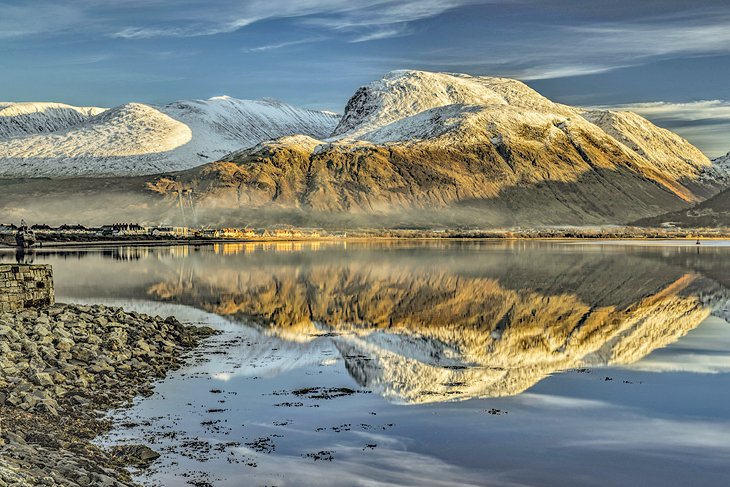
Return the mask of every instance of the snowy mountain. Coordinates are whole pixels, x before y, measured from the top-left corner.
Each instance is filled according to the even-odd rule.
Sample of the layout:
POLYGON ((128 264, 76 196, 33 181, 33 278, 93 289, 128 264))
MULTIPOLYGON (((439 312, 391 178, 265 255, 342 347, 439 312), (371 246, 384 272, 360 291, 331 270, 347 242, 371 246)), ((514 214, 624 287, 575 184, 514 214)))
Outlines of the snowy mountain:
POLYGON ((358 89, 347 103, 344 116, 332 135, 334 139, 348 139, 365 140, 375 143, 383 143, 416 138, 432 138, 466 121, 468 115, 486 109, 506 110, 515 109, 552 113, 565 117, 573 115, 574 111, 568 107, 554 103, 520 82, 512 79, 485 77, 474 77, 469 75, 400 70, 388 73, 381 79, 358 89), (420 134, 413 131, 413 126, 420 126, 420 134))
POLYGON ((729 172, 730 172, 730 152, 724 156, 722 156, 713 160, 713 163, 717 166, 729 172))
MULTIPOLYGON (((330 137, 321 140, 311 137, 287 137, 233 153, 220 162, 182 173, 177 180, 196 188, 197 203, 201 209, 275 207, 309 211, 364 214, 385 213, 410 222, 424 209, 435 209, 443 214, 429 213, 430 222, 469 223, 493 226, 618 223, 696 204, 727 186, 727 176, 712 165, 711 161, 687 141, 633 113, 582 109, 554 103, 517 80, 417 71, 396 71, 358 90, 348 102, 344 115, 330 137)), ((151 189, 166 195, 166 184, 151 183, 151 189)))
POLYGON ((338 122, 338 115, 297 108, 280 102, 240 100, 227 97, 217 97, 207 100, 180 101, 163 107, 132 103, 106 110, 46 104, 7 105, 0 113, 6 117, 0 121, 0 177, 48 177, 132 175, 151 174, 185 169, 218 159, 230 152, 289 134, 303 133, 317 137, 327 136, 338 122))
POLYGON ((269 101, 242 101, 224 97, 156 106, 131 104, 111 109, 63 130, 0 139, 0 176, 157 175, 119 180, 32 183, 33 199, 24 198, 32 186, 4 186, 8 208, 15 208, 13 216, 33 209, 50 221, 50 200, 61 198, 90 220, 109 219, 109 213, 99 214, 87 200, 114 202, 115 213, 136 220, 182 222, 192 214, 199 223, 227 225, 253 219, 263 225, 270 221, 327 226, 443 226, 518 227, 621 224, 690 207, 729 187, 729 176, 687 141, 631 112, 592 110, 555 103, 517 80, 417 71, 396 71, 355 91, 342 116, 304 110, 269 101), (183 216, 180 197, 182 193, 189 195, 188 205, 195 208, 183 216))
POLYGON ((30 134, 53 132, 75 126, 104 111, 104 109, 95 107, 77 107, 56 103, 6 103, 0 102, 0 140, 5 138, 22 136, 30 134))

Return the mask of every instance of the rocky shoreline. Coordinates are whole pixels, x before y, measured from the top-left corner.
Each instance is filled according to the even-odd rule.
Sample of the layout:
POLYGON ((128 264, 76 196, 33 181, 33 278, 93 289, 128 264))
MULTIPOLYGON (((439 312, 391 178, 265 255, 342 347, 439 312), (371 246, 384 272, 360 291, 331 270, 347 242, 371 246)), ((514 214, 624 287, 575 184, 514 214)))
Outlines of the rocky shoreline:
POLYGON ((105 414, 110 410, 128 405, 135 396, 151 394, 153 382, 181 365, 184 351, 196 346, 201 339, 215 333, 211 328, 186 326, 173 318, 153 317, 112 307, 59 304, 43 309, 0 314, 0 487, 17 486, 134 486, 126 467, 130 465, 138 466, 156 457, 156 453, 140 444, 105 450, 91 443, 94 438, 111 429, 105 414))

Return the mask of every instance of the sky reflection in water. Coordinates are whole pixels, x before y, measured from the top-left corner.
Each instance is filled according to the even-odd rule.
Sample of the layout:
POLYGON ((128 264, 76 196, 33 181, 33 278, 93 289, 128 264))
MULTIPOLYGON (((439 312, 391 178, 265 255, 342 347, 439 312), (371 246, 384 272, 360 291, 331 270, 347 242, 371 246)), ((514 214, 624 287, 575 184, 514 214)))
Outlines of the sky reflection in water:
POLYGON ((155 394, 114 417, 119 427, 107 441, 143 441, 165 454, 142 479, 163 485, 182 485, 194 479, 218 485, 620 485, 729 485, 730 328, 722 317, 728 316, 729 246, 654 246, 517 242, 372 245, 242 244, 195 248, 117 248, 48 252, 34 256, 36 260, 53 263, 59 300, 103 302, 214 326, 225 331, 192 356, 190 364, 159 384, 155 394))

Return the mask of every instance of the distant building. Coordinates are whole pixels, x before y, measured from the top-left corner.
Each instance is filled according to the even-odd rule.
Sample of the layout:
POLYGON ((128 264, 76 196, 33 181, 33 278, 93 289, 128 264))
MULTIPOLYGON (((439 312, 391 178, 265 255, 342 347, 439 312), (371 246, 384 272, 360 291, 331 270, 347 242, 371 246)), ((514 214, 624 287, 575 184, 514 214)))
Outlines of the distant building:
POLYGON ((291 238, 294 236, 294 232, 292 230, 288 229, 273 229, 270 233, 271 237, 282 238, 291 238))
POLYGON ((0 224, 0 234, 15 234, 15 231, 16 233, 18 227, 16 225, 12 224, 0 224))
POLYGON ((93 232, 84 226, 79 224, 75 225, 70 225, 64 224, 57 228, 58 233, 71 234, 85 234, 93 232))
POLYGON ((101 228, 102 235, 109 236, 122 236, 145 235, 149 234, 148 229, 138 224, 130 223, 116 223, 109 225, 103 225, 101 228))
POLYGON ((323 235, 324 231, 322 229, 316 228, 302 228, 298 230, 298 231, 301 236, 308 238, 319 238, 323 235))
POLYGON ((221 236, 221 231, 217 229, 202 229, 198 231, 197 230, 196 235, 202 238, 220 238, 221 236))
POLYGON ((44 224, 35 224, 30 227, 31 230, 37 233, 50 233, 54 231, 54 230, 51 226, 44 224))
POLYGON ((256 236, 256 232, 250 228, 245 228, 241 229, 237 228, 224 228, 220 230, 220 237, 225 238, 237 239, 246 238, 251 238, 256 236))
POLYGON ((151 234, 155 236, 183 237, 188 237, 191 233, 189 227, 167 226, 159 226, 151 229, 151 234))

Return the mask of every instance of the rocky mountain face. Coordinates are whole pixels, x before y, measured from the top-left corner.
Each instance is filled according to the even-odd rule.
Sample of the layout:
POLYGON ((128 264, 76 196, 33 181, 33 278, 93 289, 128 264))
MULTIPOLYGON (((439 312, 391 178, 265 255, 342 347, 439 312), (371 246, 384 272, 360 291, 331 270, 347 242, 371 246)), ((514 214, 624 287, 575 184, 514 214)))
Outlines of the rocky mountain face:
POLYGON ((383 214, 385 218, 426 211, 443 214, 443 221, 454 221, 459 215, 470 214, 469 220, 490 225, 520 225, 620 223, 671 209, 685 208, 712 195, 725 186, 727 178, 701 152, 686 141, 632 113, 584 110, 554 103, 516 80, 400 70, 358 90, 347 104, 345 113, 330 137, 322 139, 305 136, 289 136, 234 153, 214 163, 150 182, 149 189, 165 196, 168 187, 189 189, 198 207, 224 209, 262 207, 326 213, 383 214))
POLYGON ((328 135, 339 121, 338 115, 297 108, 280 102, 240 100, 227 97, 216 97, 208 100, 182 101, 163 106, 130 103, 106 110, 94 108, 81 108, 55 104, 23 104, 0 106, 0 177, 17 177, 128 176, 186 169, 219 159, 229 152, 255 145, 263 141, 297 133, 321 137, 328 135))

